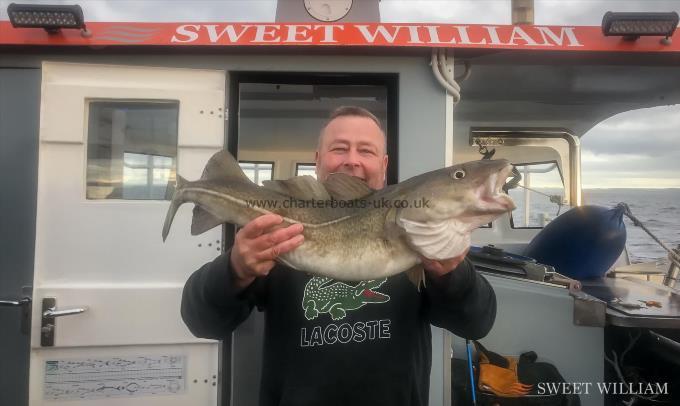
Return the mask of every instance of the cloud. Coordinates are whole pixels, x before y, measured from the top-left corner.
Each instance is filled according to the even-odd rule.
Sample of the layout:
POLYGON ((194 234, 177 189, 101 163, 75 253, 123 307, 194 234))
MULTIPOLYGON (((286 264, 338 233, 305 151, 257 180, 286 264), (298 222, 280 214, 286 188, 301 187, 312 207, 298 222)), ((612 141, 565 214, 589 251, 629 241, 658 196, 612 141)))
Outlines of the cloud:
POLYGON ((566 1, 562 0, 535 0, 535 24, 550 25, 566 25, 571 24, 600 26, 602 22, 602 18, 607 11, 624 12, 639 12, 644 11, 653 12, 659 12, 680 11, 680 2, 677 0, 570 0, 566 1))
MULTIPOLYGON (((218 22, 222 21, 237 22, 267 22, 274 21, 276 12, 276 0, 32 0, 32 4, 78 4, 82 7, 86 21, 108 21, 131 22, 137 21, 152 22, 218 22)), ((6 8, 13 0, 0 0, 0 19, 7 19, 6 8)))
POLYGON ((419 0, 382 0, 380 6, 381 22, 409 22, 418 23, 423 22, 493 24, 509 24, 511 20, 510 1, 488 0, 467 1, 419 0))
MULTIPOLYGON (((275 20, 277 0, 31 0, 36 4, 80 4, 84 11, 87 21, 141 21, 164 22, 249 21, 270 22, 275 20)), ((511 19, 511 0, 382 0, 380 4, 381 15, 383 22, 424 22, 490 24, 509 24, 511 19)), ((676 0, 535 0, 535 23, 545 25, 600 25, 605 11, 680 11, 680 2, 676 0)), ((6 8, 14 0, 0 0, 0 19, 7 19, 6 8)))
POLYGON ((600 154, 609 155, 634 155, 667 159, 671 157, 680 155, 680 105, 675 105, 635 110, 619 114, 604 121, 587 132, 582 138, 582 149, 596 155, 600 154))
MULTIPOLYGON (((511 20, 511 0, 382 0, 380 6, 382 22, 430 22, 453 23, 489 24, 509 24, 511 20)), ((534 0, 535 25, 586 25, 597 26, 601 25, 603 15, 608 11, 680 11, 680 2, 676 0, 534 0)))
POLYGON ((604 121, 589 131, 581 138, 582 156, 582 175, 584 187, 680 187, 680 105, 675 105, 635 110, 619 114, 604 121))

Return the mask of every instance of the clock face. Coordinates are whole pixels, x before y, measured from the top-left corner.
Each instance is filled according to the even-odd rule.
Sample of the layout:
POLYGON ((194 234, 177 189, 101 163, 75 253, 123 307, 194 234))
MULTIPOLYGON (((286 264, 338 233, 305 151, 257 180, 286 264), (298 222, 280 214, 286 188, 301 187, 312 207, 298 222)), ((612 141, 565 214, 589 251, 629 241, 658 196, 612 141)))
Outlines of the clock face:
POLYGON ((336 21, 344 17, 349 11, 352 5, 352 0, 304 0, 305 7, 311 16, 320 21, 329 22, 336 21))

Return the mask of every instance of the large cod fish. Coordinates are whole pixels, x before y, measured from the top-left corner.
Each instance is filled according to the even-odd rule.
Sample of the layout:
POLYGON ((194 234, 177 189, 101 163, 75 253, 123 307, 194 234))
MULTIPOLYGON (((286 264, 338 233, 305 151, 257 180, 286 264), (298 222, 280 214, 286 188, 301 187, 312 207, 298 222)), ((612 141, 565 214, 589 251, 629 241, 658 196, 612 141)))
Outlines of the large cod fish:
POLYGON ((420 255, 430 259, 441 260, 459 256, 469 246, 471 232, 502 214, 515 208, 514 201, 501 190, 513 167, 505 160, 486 160, 469 162, 425 173, 380 190, 372 190, 360 179, 344 174, 332 174, 323 183, 310 176, 264 182, 264 186, 259 186, 248 179, 232 156, 226 150, 215 154, 207 164, 200 180, 189 182, 178 175, 175 191, 165 219, 162 236, 165 242, 177 209, 185 202, 194 203, 191 233, 195 236, 225 222, 241 226, 264 214, 274 213, 283 217, 282 227, 295 223, 303 224, 304 243, 294 250, 277 257, 278 261, 294 269, 345 281, 373 280, 409 271, 409 277, 418 287, 423 279, 420 255))

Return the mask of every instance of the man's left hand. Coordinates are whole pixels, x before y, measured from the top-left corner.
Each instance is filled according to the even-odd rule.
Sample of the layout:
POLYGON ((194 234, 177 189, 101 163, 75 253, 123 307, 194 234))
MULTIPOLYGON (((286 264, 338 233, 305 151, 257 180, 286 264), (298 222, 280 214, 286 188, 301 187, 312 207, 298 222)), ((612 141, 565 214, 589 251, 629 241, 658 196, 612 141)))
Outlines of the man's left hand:
POLYGON ((434 260, 421 256, 422 263, 425 270, 427 272, 432 276, 438 277, 447 274, 451 272, 458 267, 459 264, 463 261, 469 250, 469 246, 463 253, 458 256, 449 259, 441 260, 434 260))

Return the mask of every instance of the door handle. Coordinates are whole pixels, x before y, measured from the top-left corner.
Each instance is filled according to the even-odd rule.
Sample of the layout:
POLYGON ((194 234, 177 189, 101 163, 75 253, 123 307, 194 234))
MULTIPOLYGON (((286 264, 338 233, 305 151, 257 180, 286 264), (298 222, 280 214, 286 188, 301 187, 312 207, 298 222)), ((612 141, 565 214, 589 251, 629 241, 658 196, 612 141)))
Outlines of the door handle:
POLYGON ((32 301, 30 297, 25 297, 18 300, 0 300, 0 307, 20 307, 22 312, 20 330, 22 334, 28 335, 30 333, 31 305, 32 301))
POLYGON ((56 318, 66 316, 80 314, 88 310, 87 306, 82 306, 66 309, 56 309, 56 298, 51 297, 47 297, 42 299, 41 335, 41 346, 46 347, 54 346, 54 336, 56 328, 56 318))
POLYGON ((0 300, 0 307, 12 307, 23 306, 30 303, 31 299, 27 297, 19 300, 0 300))
POLYGON ((77 308, 58 310, 54 308, 49 308, 43 312, 43 317, 58 317, 79 314, 85 312, 87 309, 87 307, 81 307, 77 308))

